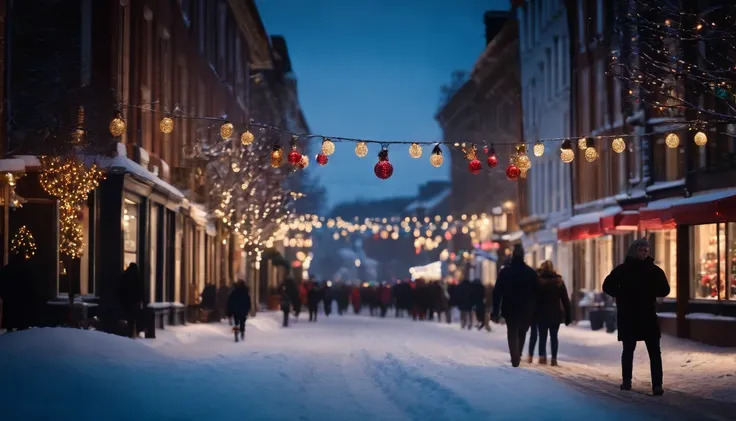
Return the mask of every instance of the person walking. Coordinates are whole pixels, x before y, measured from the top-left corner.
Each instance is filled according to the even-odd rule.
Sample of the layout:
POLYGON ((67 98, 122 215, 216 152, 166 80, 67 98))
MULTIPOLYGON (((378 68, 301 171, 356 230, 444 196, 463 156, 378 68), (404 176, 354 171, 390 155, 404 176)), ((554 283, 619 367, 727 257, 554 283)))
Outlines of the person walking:
POLYGON ((138 266, 136 263, 130 263, 121 276, 118 295, 119 302, 122 318, 127 322, 127 336, 130 338, 136 338, 138 334, 138 323, 145 299, 145 285, 138 266))
POLYGON ((236 343, 240 340, 244 340, 245 330, 245 325, 251 306, 251 301, 248 289, 244 280, 239 280, 235 285, 232 291, 227 298, 227 315, 233 318, 233 329, 234 339, 236 343))
POLYGON ((606 277, 602 288, 605 293, 616 299, 617 311, 618 339, 622 344, 623 348, 621 360, 622 370, 622 379, 621 390, 630 390, 632 386, 632 377, 634 352, 638 341, 645 342, 650 361, 650 370, 653 395, 660 396, 664 394, 663 385, 663 371, 660 344, 661 334, 656 311, 657 298, 667 296, 671 290, 664 271, 655 264, 650 254, 651 250, 648 241, 642 238, 633 242, 629 249, 624 263, 619 265, 606 277))
POLYGON ((307 293, 307 298, 309 314, 309 322, 317 322, 317 315, 319 303, 322 299, 321 291, 317 283, 313 282, 310 287, 307 293))
MULTIPOLYGON (((534 323, 538 329, 539 339, 539 364, 546 364, 546 345, 548 334, 550 339, 551 347, 551 366, 557 366, 557 358, 559 346, 558 335, 560 323, 568 325, 572 322, 570 299, 565 285, 561 276, 555 272, 552 261, 546 261, 541 264, 539 274, 540 282, 534 323)), ((530 360, 532 351, 530 348, 530 360)))
POLYGON ((491 320, 498 324, 501 315, 505 319, 507 327, 507 337, 512 366, 517 368, 520 364, 521 356, 527 331, 533 319, 539 283, 537 272, 524 263, 524 251, 521 245, 515 245, 510 263, 503 268, 499 274, 493 293, 493 307, 491 320))
POLYGON ((461 329, 472 329, 472 312, 473 308, 472 295, 472 285, 469 280, 465 279, 456 287, 456 303, 461 315, 461 329))
POLYGON ((282 325, 284 327, 289 327, 289 317, 292 307, 292 299, 291 295, 288 290, 288 280, 286 285, 282 286, 281 290, 281 294, 280 307, 283 314, 283 318, 282 325))

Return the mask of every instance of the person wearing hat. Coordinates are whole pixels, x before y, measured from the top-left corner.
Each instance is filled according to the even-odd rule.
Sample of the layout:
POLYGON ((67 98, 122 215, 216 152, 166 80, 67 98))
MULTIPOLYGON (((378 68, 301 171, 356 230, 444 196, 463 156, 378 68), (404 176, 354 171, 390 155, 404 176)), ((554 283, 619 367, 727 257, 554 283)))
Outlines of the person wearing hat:
POLYGON ((505 319, 507 327, 507 335, 509 350, 513 367, 519 366, 527 332, 532 322, 534 315, 539 284, 538 273, 524 262, 524 251, 521 245, 516 245, 513 250, 511 261, 500 272, 493 291, 493 306, 491 319, 494 323, 498 323, 501 315, 505 319))
POLYGON ((633 242, 629 249, 624 263, 617 266, 605 279, 602 288, 605 293, 616 299, 618 330, 618 340, 622 342, 623 350, 621 359, 622 369, 622 379, 621 390, 630 390, 632 386, 633 356, 638 341, 644 341, 649 355, 653 395, 658 396, 663 395, 663 372, 660 345, 661 333, 656 312, 657 298, 667 296, 671 290, 663 270, 656 265, 650 254, 651 250, 648 241, 642 238, 633 242))

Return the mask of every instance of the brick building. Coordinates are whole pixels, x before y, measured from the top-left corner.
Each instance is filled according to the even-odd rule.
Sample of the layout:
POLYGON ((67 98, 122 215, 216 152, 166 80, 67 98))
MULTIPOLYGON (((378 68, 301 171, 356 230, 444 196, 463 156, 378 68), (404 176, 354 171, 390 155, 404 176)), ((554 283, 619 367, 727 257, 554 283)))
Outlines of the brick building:
POLYGON ((107 171, 107 177, 79 213, 87 241, 83 257, 72 267, 59 269, 58 241, 40 241, 34 277, 41 307, 68 295, 69 287, 86 302, 100 305, 94 308, 110 330, 114 321, 118 280, 127 263, 136 262, 142 269, 149 305, 159 316, 160 324, 183 321, 186 305, 193 305, 206 282, 225 287, 238 278, 259 279, 257 268, 236 245, 235 236, 208 216, 208 192, 202 168, 186 157, 197 144, 215 137, 220 125, 194 119, 176 119, 174 132, 166 135, 159 130, 159 120, 167 114, 225 117, 237 126, 253 120, 302 132, 309 131, 295 95, 295 83, 283 37, 272 44, 253 1, 197 0, 66 0, 50 2, 30 0, 13 2, 8 15, 9 29, 6 49, 11 83, 7 90, 8 150, 25 159, 28 175, 18 184, 18 193, 26 200, 25 207, 12 216, 11 228, 26 224, 38 238, 58 239, 57 202, 40 189, 37 177, 39 163, 35 156, 54 153, 58 138, 75 135, 78 126, 85 129, 80 143, 101 158, 97 160, 107 171), (128 125, 123 136, 112 139, 107 128, 116 108, 128 125), (65 272, 78 278, 69 283, 63 280, 65 272))
MULTIPOLYGON (((505 172, 508 156, 513 150, 513 144, 521 141, 521 112, 517 21, 507 12, 486 12, 484 19, 486 30, 486 48, 474 65, 470 77, 442 107, 435 117, 443 131, 443 140, 447 142, 463 142, 477 145, 479 158, 485 167, 480 174, 474 175, 468 171, 468 163, 460 148, 450 148, 452 193, 449 200, 451 214, 456 217, 485 214, 490 219, 498 221, 501 216, 504 221, 492 230, 485 230, 472 236, 460 234, 454 236, 450 246, 454 251, 485 248, 503 258, 511 242, 519 240, 518 227, 519 215, 525 205, 518 194, 524 183, 506 180, 505 172), (485 164, 484 145, 490 146, 495 143, 499 158, 499 165, 491 170, 485 164)), ((473 261, 466 276, 482 277, 485 282, 495 282, 496 268, 495 262, 482 259, 477 262, 473 261)))

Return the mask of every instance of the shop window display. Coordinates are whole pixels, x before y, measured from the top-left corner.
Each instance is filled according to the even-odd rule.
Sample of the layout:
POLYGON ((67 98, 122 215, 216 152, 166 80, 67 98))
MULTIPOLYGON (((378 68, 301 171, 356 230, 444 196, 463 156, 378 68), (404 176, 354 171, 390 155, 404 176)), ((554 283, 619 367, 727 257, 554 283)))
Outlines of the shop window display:
POLYGON ((729 269, 728 276, 729 284, 727 289, 728 291, 728 298, 732 300, 736 300, 736 223, 728 223, 728 238, 727 240, 729 244, 728 251, 728 262, 729 269))
POLYGON ((726 228, 725 224, 694 225, 691 229, 693 246, 691 252, 693 277, 692 282, 692 293, 694 299, 726 299, 726 228))
POLYGON ((653 245, 652 253, 656 264, 664 271, 670 286, 670 293, 666 298, 676 298, 677 272, 677 242, 676 229, 660 231, 653 232, 650 241, 653 245))
POLYGON ((126 198, 124 202, 123 217, 124 249, 124 268, 127 268, 130 263, 137 263, 138 239, 138 204, 126 198))

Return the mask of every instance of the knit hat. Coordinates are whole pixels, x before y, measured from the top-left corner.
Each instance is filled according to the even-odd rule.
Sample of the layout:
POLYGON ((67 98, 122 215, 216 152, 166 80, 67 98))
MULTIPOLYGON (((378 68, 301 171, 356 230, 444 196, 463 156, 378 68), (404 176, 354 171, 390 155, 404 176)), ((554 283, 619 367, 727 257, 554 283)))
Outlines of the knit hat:
POLYGON ((637 252, 639 247, 645 246, 646 247, 650 247, 650 245, 647 239, 645 238, 641 238, 636 240, 631 244, 627 253, 627 257, 631 257, 636 258, 637 256, 637 252))

